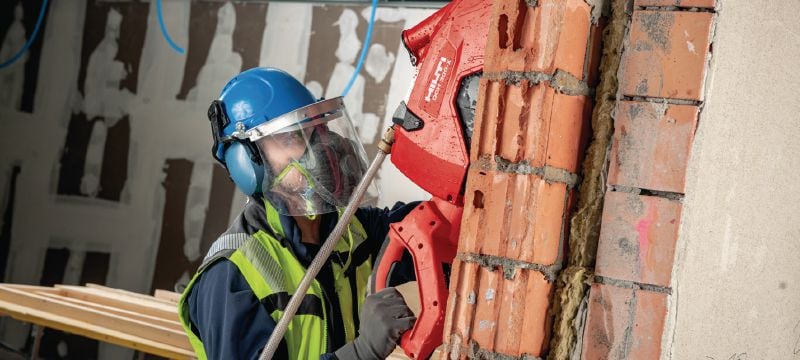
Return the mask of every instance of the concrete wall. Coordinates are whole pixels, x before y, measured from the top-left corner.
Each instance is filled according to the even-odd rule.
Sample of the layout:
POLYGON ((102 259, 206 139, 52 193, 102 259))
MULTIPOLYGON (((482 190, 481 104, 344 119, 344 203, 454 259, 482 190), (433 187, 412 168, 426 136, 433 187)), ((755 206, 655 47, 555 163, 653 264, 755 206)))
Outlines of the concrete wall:
MULTIPOLYGON (((52 0, 36 47, 42 58, 31 56, 0 72, 3 91, 0 95, 0 182, 1 228, 0 257, 9 260, 2 281, 37 284, 44 280, 45 256, 48 249, 68 249, 69 261, 55 272, 55 282, 79 283, 90 274, 89 254, 98 253, 108 270, 93 281, 144 293, 187 280, 212 239, 240 209, 244 198, 233 190, 224 172, 211 162, 207 109, 210 101, 233 74, 256 65, 282 67, 306 83, 318 96, 337 97, 351 75, 366 32, 370 8, 363 6, 325 6, 302 3, 191 1, 164 1, 164 20, 174 41, 186 49, 185 56, 171 50, 161 35, 154 2, 77 0, 52 0), (13 178, 16 185, 13 204, 9 192, 13 178), (39 79, 22 75, 31 68, 39 79), (22 169, 15 178, 14 165, 22 169)), ((376 142, 411 83, 413 71, 399 34, 436 10, 388 7, 379 9, 373 41, 363 70, 345 101, 368 153, 374 155, 376 142)), ((0 61, 4 61, 22 46, 39 11, 26 2, 14 19, 16 0, 4 4, 0 24, 0 61)), ((407 180, 387 161, 378 176, 382 194, 371 193, 383 207, 396 201, 426 198, 426 194, 407 180)), ((20 348, 29 328, 6 324, 0 330, 0 340, 20 348)), ((117 357, 101 349, 101 356, 117 357)))
POLYGON ((800 56, 800 1, 750 1, 728 0, 720 1, 710 72, 707 80, 706 105, 701 114, 688 171, 684 211, 675 262, 666 336, 662 359, 800 359, 800 195, 800 109, 798 60, 800 56))

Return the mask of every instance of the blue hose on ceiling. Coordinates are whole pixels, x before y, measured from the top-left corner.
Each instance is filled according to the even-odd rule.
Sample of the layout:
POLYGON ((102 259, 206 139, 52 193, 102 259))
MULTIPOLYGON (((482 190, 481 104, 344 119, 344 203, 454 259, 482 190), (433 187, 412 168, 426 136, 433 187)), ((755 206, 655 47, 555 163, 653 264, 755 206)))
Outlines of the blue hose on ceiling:
POLYGON ((39 13, 38 18, 33 31, 30 37, 26 42, 22 48, 13 56, 11 58, 0 64, 0 69, 6 68, 17 61, 21 56, 25 54, 37 37, 42 22, 47 8, 48 0, 43 0, 42 6, 39 13))
POLYGON ((172 49, 174 49, 177 53, 181 54, 185 53, 184 49, 178 46, 170 37, 167 31, 165 24, 163 20, 162 7, 162 0, 157 0, 156 6, 157 8, 157 16, 162 34, 165 39, 172 49))
POLYGON ((370 19, 365 39, 364 45, 362 48, 358 62, 353 74, 350 79, 343 92, 341 96, 344 97, 348 94, 362 68, 371 40, 375 20, 375 16, 377 7, 378 0, 372 0, 372 3, 370 19))

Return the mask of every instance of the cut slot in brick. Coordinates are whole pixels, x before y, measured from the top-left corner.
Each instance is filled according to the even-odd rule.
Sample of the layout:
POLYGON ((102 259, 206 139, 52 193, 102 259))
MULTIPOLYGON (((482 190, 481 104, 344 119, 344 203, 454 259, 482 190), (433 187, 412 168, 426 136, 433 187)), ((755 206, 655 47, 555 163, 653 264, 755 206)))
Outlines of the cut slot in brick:
POLYGON ((636 0, 634 4, 637 6, 677 6, 691 8, 689 7, 708 8, 714 8, 716 4, 716 0, 636 0))
POLYGON ((610 285, 600 284, 592 284, 590 292, 587 319, 583 344, 582 360, 630 359, 658 359, 661 351, 661 343, 666 314, 666 294, 615 287, 610 285))
POLYGON ((662 198, 617 192, 606 193, 596 265, 596 274, 610 278, 668 287, 670 282, 682 206, 678 202, 662 198))
POLYGON ((620 185, 651 190, 684 193, 686 169, 697 123, 698 111, 697 106, 660 104, 645 102, 619 102, 616 110, 615 131, 611 152, 608 185, 620 185))
POLYGON ((703 12, 669 11, 635 11, 632 18, 630 36, 627 43, 627 49, 623 55, 620 85, 624 95, 693 100, 703 100, 703 86, 709 49, 709 35, 714 14, 703 12))

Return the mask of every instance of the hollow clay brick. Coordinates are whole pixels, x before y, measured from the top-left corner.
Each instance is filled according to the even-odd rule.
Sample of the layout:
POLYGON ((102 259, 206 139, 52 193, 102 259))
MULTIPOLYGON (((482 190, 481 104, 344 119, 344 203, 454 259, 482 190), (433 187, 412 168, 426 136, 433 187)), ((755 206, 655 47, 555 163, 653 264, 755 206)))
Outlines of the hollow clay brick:
POLYGON ((501 299, 507 295, 502 292, 504 282, 502 269, 497 269, 491 270, 481 267, 479 271, 480 282, 475 290, 476 294, 476 309, 473 321, 472 335, 471 339, 477 343, 480 348, 491 351, 495 350, 494 343, 499 321, 503 321, 499 317, 500 308, 499 304, 501 299))
POLYGON ((490 81, 480 90, 485 108, 476 114, 476 121, 471 158, 473 163, 486 156, 493 162, 496 155, 505 160, 516 163, 524 161, 531 166, 540 168, 546 165, 576 173, 589 135, 591 107, 591 102, 586 96, 575 96, 558 93, 545 82, 531 86, 526 80, 517 85, 507 84, 503 81, 490 81))
POLYGON ((557 68, 568 72, 578 79, 584 79, 584 64, 586 57, 588 34, 591 18, 591 7, 584 0, 540 0, 535 7, 527 6, 525 1, 507 1, 500 5, 494 7, 493 19, 487 41, 487 54, 484 71, 488 73, 507 71, 533 71, 553 74, 557 68), (525 14, 522 20, 517 21, 521 12, 525 14))
POLYGON ((714 8, 716 4, 716 0, 635 0, 635 6, 674 6, 689 7, 710 8, 714 8))
POLYGON ((540 356, 546 352, 552 320, 548 310, 552 302, 553 285, 545 280, 541 273, 531 270, 517 270, 513 278, 509 279, 505 278, 501 269, 490 270, 482 267, 479 271, 480 284, 474 290, 475 311, 472 315, 470 332, 471 336, 463 341, 463 345, 473 343, 481 349, 506 355, 518 356, 525 354, 540 356))
POLYGON ((631 359, 658 359, 661 351, 661 342, 666 314, 666 294, 616 287, 604 284, 592 284, 590 292, 586 325, 584 331, 582 360, 631 359))
POLYGON ((466 340, 470 338, 476 302, 475 299, 475 290, 477 285, 479 269, 479 265, 472 263, 465 263, 457 259, 453 262, 451 282, 448 300, 448 306, 444 330, 451 335, 442 339, 454 346, 467 346, 466 340))
POLYGON ((463 253, 483 254, 548 265, 556 262, 564 237, 566 203, 569 195, 566 184, 546 181, 535 175, 512 174, 474 168, 469 170, 459 250, 463 253), (476 204, 476 197, 482 198, 476 204))
POLYGON ((671 11, 635 11, 632 18, 630 34, 622 60, 620 80, 621 89, 624 95, 670 98, 674 99, 703 100, 703 86, 709 49, 709 38, 714 14, 703 12, 671 11))
POLYGON ((549 135, 547 139, 547 155, 546 165, 565 170, 571 173, 576 173, 583 155, 583 144, 585 144, 589 126, 590 114, 587 106, 590 102, 586 97, 578 96, 570 96, 562 94, 555 94, 552 106, 554 110, 550 115, 549 135))
POLYGON ((595 273, 600 276, 666 287, 670 285, 671 275, 682 207, 679 202, 652 196, 645 196, 619 192, 606 192, 597 256, 595 273))
POLYGON ((525 306, 521 312, 522 318, 522 327, 517 330, 524 334, 522 341, 520 345, 519 353, 510 355, 516 355, 527 354, 540 357, 545 354, 548 348, 550 335, 552 324, 552 315, 549 310, 552 306, 554 285, 551 283, 547 282, 541 273, 531 270, 519 270, 528 272, 525 306))
POLYGON ((586 80, 587 49, 596 47, 598 41, 590 40, 590 6, 583 0, 540 0, 530 7, 527 1, 494 1, 492 24, 489 31, 484 70, 485 77, 481 79, 470 158, 471 163, 465 188, 465 205, 458 251, 463 259, 473 255, 498 257, 506 260, 504 266, 483 269, 456 259, 452 277, 444 337, 450 346, 445 358, 464 358, 463 349, 473 345, 483 350, 518 357, 524 354, 539 356, 546 354, 552 322, 553 284, 538 270, 514 268, 519 262, 549 265, 563 257, 568 203, 574 202, 574 190, 566 185, 579 171, 578 166, 587 140, 590 100, 579 92, 581 83, 558 94, 547 79, 559 69, 567 80, 586 80), (508 72, 525 72, 525 76, 507 81, 500 74, 508 72), (548 179, 543 179, 546 166, 548 170, 548 179), (531 82, 531 77, 540 77, 540 81, 531 82))
POLYGON ((645 189, 681 193, 685 193, 685 176, 698 118, 698 107, 687 105, 671 105, 646 102, 619 102, 616 110, 615 129, 611 152, 608 185, 621 185, 645 189))

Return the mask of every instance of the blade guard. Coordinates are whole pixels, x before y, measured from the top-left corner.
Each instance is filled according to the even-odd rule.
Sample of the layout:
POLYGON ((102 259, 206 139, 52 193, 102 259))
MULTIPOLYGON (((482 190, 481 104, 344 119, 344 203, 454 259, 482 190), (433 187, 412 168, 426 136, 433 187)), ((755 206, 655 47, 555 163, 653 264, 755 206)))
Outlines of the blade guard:
POLYGON ((419 291, 420 310, 414 327, 402 335, 400 346, 410 359, 427 359, 442 342, 444 319, 444 309, 447 303, 449 270, 456 253, 463 206, 455 205, 441 199, 435 199, 422 203, 402 221, 390 225, 389 242, 380 258, 375 277, 375 291, 379 291, 387 286, 392 266, 401 260, 404 250, 408 250, 412 257, 419 291))
POLYGON ((414 27, 403 32, 403 41, 418 69, 418 73, 407 103, 408 111, 422 121, 422 127, 410 131, 398 127, 391 160, 399 170, 416 184, 436 197, 454 202, 463 189, 469 158, 456 104, 456 100, 461 82, 465 77, 482 70, 492 2, 488 0, 450 1, 450 3, 414 27))

